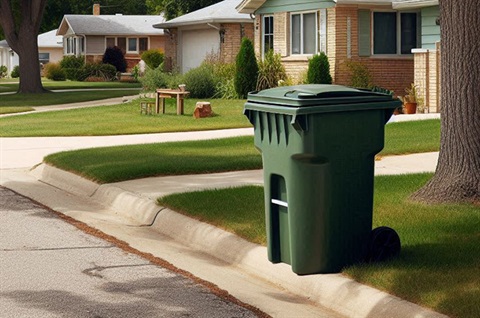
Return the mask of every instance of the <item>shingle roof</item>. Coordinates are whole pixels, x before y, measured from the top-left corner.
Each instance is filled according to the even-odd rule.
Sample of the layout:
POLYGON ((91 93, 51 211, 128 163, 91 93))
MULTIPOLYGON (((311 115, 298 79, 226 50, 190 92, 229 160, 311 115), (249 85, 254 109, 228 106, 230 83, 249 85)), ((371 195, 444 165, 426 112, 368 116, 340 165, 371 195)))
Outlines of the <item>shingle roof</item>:
POLYGON ((163 23, 158 23, 153 26, 156 28, 166 28, 207 23, 230 23, 234 22, 253 23, 253 20, 251 19, 249 14, 244 14, 237 12, 236 7, 240 4, 241 0, 225 0, 220 2, 176 18, 163 23))
POLYGON ((56 36, 57 30, 58 29, 55 29, 38 35, 38 45, 39 47, 50 48, 58 47, 59 48, 63 47, 62 41, 62 37, 60 36, 56 36))
POLYGON ((153 16, 146 16, 124 15, 118 15, 65 15, 59 28, 58 35, 64 35, 67 31, 69 27, 65 27, 65 22, 75 34, 94 35, 162 35, 164 30, 153 28, 153 24, 165 20, 161 15, 153 16))
MULTIPOLYGON (((38 47, 41 48, 53 48, 57 47, 59 48, 63 47, 62 41, 62 37, 60 36, 56 36, 57 29, 56 29, 38 35, 37 39, 38 47)), ((0 40, 0 47, 6 48, 10 47, 7 41, 6 40, 2 40, 1 42, 0 40)))

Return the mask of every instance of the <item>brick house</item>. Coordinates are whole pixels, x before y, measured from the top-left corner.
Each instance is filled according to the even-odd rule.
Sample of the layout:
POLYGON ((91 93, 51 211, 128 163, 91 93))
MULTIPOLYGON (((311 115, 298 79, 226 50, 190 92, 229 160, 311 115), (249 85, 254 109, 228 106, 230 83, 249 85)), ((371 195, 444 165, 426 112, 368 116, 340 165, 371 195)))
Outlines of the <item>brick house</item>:
POLYGON ((140 61, 142 52, 151 49, 158 49, 163 52, 165 47, 165 36, 163 30, 153 28, 153 24, 163 20, 163 16, 153 15, 148 15, 142 16, 117 14, 115 15, 100 15, 100 4, 94 4, 93 11, 93 15, 65 15, 62 20, 56 35, 63 36, 63 45, 64 55, 68 55, 85 56, 86 62, 94 62, 101 61, 106 48, 116 46, 120 48, 124 54, 127 62, 127 68, 130 69, 140 61))
POLYGON ((237 8, 238 12, 255 14, 255 51, 260 58, 269 48, 281 54, 282 61, 290 77, 298 79, 308 66, 308 59, 313 55, 322 51, 328 55, 333 80, 337 84, 350 85, 351 73, 348 62, 353 61, 365 65, 368 69, 374 85, 392 90, 398 95, 402 95, 405 88, 409 87, 414 80, 414 57, 411 50, 420 46, 420 9, 410 9, 406 10, 393 8, 392 1, 382 0, 306 0, 299 2, 291 0, 243 0, 237 8))
POLYGON ((235 9, 241 0, 225 0, 215 4, 162 23, 156 23, 153 27, 165 30, 167 37, 165 44, 165 60, 167 68, 172 69, 177 69, 182 73, 199 66, 209 54, 213 54, 218 55, 224 62, 228 63, 233 62, 240 48, 242 38, 247 37, 253 40, 253 21, 249 14, 241 14, 235 9))
POLYGON ((420 10, 421 40, 419 46, 412 50, 414 57, 414 82, 420 89, 420 93, 428 112, 440 112, 440 38, 439 11, 438 0, 397 0, 393 2, 393 8, 397 10, 420 10))

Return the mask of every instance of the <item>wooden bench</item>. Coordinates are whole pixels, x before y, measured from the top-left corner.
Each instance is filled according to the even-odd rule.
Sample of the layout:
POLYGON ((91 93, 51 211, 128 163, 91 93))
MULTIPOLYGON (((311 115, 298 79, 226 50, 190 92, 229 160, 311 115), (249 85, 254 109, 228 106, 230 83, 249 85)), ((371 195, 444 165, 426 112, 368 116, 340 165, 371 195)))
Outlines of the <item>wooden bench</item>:
POLYGON ((141 102, 140 105, 140 114, 152 115, 153 113, 153 111, 154 103, 150 102, 141 102))

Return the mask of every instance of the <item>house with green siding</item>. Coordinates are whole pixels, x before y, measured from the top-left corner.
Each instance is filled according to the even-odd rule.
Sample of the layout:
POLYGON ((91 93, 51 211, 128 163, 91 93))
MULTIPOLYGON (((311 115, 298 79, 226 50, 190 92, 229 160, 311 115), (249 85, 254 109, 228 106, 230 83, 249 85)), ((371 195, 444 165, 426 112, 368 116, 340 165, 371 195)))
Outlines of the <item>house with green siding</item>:
MULTIPOLYGON (((405 89, 414 82, 414 65, 415 49, 424 49, 423 42, 428 45, 428 49, 434 49, 436 41, 427 31, 436 32, 425 25, 425 33, 423 27, 424 23, 423 14, 435 15, 434 10, 415 0, 398 1, 386 0, 304 0, 300 1, 284 0, 243 0, 236 9, 243 13, 250 13, 255 20, 255 50, 260 59, 270 48, 281 55, 283 64, 291 78, 300 80, 308 65, 308 61, 313 55, 323 51, 329 58, 331 74, 336 84, 351 85, 354 66, 360 65, 368 69, 372 84, 394 91, 396 95, 403 95, 405 89)), ((425 23, 431 19, 425 19, 425 23)))
POLYGON ((439 18, 440 14, 439 9, 438 0, 397 0, 393 2, 393 8, 397 10, 420 10, 421 43, 418 47, 412 50, 414 57, 414 82, 420 89, 420 93, 428 112, 440 112, 440 27, 439 18))

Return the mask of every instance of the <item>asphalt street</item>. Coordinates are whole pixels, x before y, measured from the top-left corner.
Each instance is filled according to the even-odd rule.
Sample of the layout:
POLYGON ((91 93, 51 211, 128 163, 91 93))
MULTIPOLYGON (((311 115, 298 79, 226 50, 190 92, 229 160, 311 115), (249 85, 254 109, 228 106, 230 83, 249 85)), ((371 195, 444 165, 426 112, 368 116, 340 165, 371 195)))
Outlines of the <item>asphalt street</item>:
POLYGON ((88 234, 61 219, 58 215, 36 203, 5 188, 0 187, 0 316, 4 318, 16 317, 168 317, 258 317, 255 313, 220 296, 205 285, 154 264, 148 260, 120 249, 110 242, 88 234))

